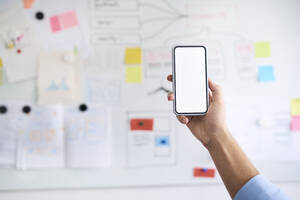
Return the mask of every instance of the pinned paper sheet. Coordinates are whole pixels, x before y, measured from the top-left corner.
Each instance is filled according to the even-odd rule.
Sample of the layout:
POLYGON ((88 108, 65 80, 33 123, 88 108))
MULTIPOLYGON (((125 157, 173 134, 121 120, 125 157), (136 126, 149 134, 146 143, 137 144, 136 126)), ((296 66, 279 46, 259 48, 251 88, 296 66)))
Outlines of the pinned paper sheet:
POLYGON ((253 45, 255 45, 255 57, 258 58, 266 58, 271 56, 271 51, 270 42, 266 41, 262 42, 257 42, 253 45))
POLYGON ((16 166, 20 169, 45 168, 64 168, 64 146, 63 123, 63 110, 61 105, 40 106, 32 105, 27 105, 30 109, 30 113, 18 112, 18 115, 20 119, 19 124, 19 129, 18 131, 19 135, 17 145, 17 161, 16 166))
POLYGON ((291 114, 292 116, 296 116, 296 115, 300 116, 300 98, 296 98, 298 99, 292 99, 291 104, 291 114))
POLYGON ((262 82, 274 81, 275 79, 274 71, 273 66, 259 66, 258 71, 258 79, 261 83, 262 82))
POLYGON ((141 66, 134 66, 132 67, 126 67, 126 71, 125 74, 126 78, 125 78, 126 83, 142 83, 143 79, 142 68, 141 66))
POLYGON ((35 0, 23 0, 23 4, 25 9, 33 8, 32 7, 33 3, 34 5, 35 0))
POLYGON ((194 168, 194 169, 193 173, 194 177, 206 177, 211 178, 215 177, 215 169, 201 168, 194 168))
POLYGON ((34 78, 36 76, 37 58, 38 54, 40 51, 40 44, 30 23, 24 13, 24 9, 16 7, 2 12, 0 14, 0 33, 9 45, 4 50, 1 56, 5 65, 5 69, 8 82, 14 82, 26 80, 34 78), (12 43, 16 44, 11 46, 11 42, 12 43))
POLYGON ((291 130, 294 131, 300 131, 300 116, 294 116, 293 118, 292 116, 291 126, 291 130))
POLYGON ((78 22, 76 14, 77 13, 73 10, 61 14, 50 17, 49 19, 52 32, 57 32, 62 30, 65 29, 71 28, 77 26, 78 22))
POLYGON ((73 52, 63 51, 51 53, 41 53, 39 59, 38 79, 37 83, 38 89, 38 102, 41 104, 64 103, 72 103, 80 101, 81 90, 80 89, 80 74, 79 76, 80 61, 79 57, 74 57, 73 52))
POLYGON ((125 64, 141 64, 142 62, 142 52, 141 48, 126 48, 125 53, 125 64))
POLYGON ((130 130, 133 131, 143 130, 146 131, 152 131, 153 129, 153 121, 155 120, 151 119, 142 118, 140 119, 131 119, 130 122, 130 130))
POLYGON ((70 105, 66 106, 64 112, 65 117, 64 123, 66 138, 65 145, 66 143, 66 163, 67 167, 76 168, 90 168, 109 167, 111 164, 111 140, 110 125, 111 119, 110 119, 108 110, 103 107, 89 104, 85 105, 87 109, 83 109, 78 105, 70 105))

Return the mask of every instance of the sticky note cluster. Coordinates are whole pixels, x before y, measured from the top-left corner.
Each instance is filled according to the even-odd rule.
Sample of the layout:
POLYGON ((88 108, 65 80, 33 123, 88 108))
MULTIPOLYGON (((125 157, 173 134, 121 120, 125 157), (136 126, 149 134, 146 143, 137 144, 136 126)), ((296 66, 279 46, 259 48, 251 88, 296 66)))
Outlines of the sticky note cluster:
POLYGON ((58 32, 64 29, 66 29, 74 27, 78 25, 78 21, 76 13, 74 10, 73 10, 53 16, 49 18, 51 28, 52 32, 58 32))
POLYGON ((300 98, 295 98, 297 99, 292 99, 291 102, 291 113, 292 117, 291 124, 291 130, 294 131, 300 131, 300 98))
POLYGON ((125 75, 125 79, 126 83, 142 83, 143 79, 143 74, 141 65, 142 63, 142 52, 141 48, 126 48, 125 51, 125 62, 126 66, 125 75))

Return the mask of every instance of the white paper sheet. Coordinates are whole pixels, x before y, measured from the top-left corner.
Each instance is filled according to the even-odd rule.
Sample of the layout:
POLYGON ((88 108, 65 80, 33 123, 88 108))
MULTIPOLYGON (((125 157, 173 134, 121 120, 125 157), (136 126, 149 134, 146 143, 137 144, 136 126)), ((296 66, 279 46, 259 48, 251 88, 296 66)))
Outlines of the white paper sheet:
POLYGON ((8 82, 13 82, 25 80, 33 78, 36 76, 37 61, 37 57, 40 50, 40 44, 35 34, 33 29, 24 13, 22 8, 16 7, 4 12, 0 14, 0 35, 1 45, 0 49, 2 52, 3 64, 6 69, 7 76, 8 82), (13 48, 5 48, 6 43, 10 41, 15 38, 22 35, 20 41, 16 41, 13 48), (20 52, 18 53, 18 49, 20 52))
POLYGON ((300 159, 299 155, 300 149, 300 135, 291 132, 290 127, 291 116, 289 110, 289 99, 254 97, 232 97, 226 99, 226 104, 227 118, 229 129, 249 158, 253 160, 284 161, 299 161, 300 159))
POLYGON ((79 105, 70 105, 65 107, 64 112, 64 119, 65 131, 66 141, 65 139, 66 147, 66 166, 72 168, 103 168, 111 166, 111 141, 110 122, 110 118, 108 110, 102 107, 87 104, 87 111, 79 111, 79 105))
POLYGON ((80 65, 80 60, 78 56, 74 56, 72 61, 68 62, 64 60, 66 55, 73 56, 72 52, 64 51, 48 53, 41 53, 39 58, 38 79, 38 101, 40 104, 63 103, 72 103, 80 101, 81 95, 80 65))
POLYGON ((44 168, 64 168, 64 144, 63 121, 63 110, 61 105, 39 106, 29 105, 32 111, 28 114, 20 113, 18 136, 17 155, 17 168, 21 169, 44 168))
POLYGON ((0 106, 4 106, 7 110, 6 113, 0 113, 0 128, 1 126, 0 135, 0 167, 15 167, 16 161, 16 148, 17 144, 16 123, 15 123, 17 119, 16 118, 18 111, 17 107, 19 107, 14 104, 10 103, 2 103, 1 101, 0 106))
POLYGON ((164 112, 130 112, 128 115, 128 119, 127 146, 127 161, 128 166, 133 167, 149 166, 160 165, 165 165, 174 164, 176 161, 176 148, 175 144, 176 138, 176 134, 174 126, 174 119, 170 118, 170 113, 164 112), (135 127, 131 127, 131 120, 139 120, 143 121, 143 119, 149 120, 153 120, 153 126, 151 130, 143 130, 135 129, 135 127))

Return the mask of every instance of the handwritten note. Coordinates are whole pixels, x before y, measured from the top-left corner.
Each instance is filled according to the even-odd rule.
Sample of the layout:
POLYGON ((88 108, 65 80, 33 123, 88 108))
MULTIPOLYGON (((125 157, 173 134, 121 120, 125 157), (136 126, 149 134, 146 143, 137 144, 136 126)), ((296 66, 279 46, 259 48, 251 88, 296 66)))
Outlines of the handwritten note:
POLYGON ((126 83, 142 83, 143 79, 142 68, 141 66, 136 66, 132 67, 126 67, 126 71, 125 74, 126 78, 124 79, 126 79, 126 83))
POLYGON ((265 82, 274 81, 275 79, 274 71, 273 66, 259 66, 258 71, 258 80, 261 82, 265 82))
POLYGON ((270 42, 266 41, 262 41, 264 42, 257 42, 254 44, 255 48, 255 57, 258 58, 266 58, 271 56, 271 51, 270 42))
POLYGON ((142 62, 142 52, 141 48, 126 48, 125 53, 125 64, 141 64, 142 62))
POLYGON ((296 116, 296 115, 300 116, 300 98, 296 98, 298 99, 292 99, 291 104, 291 112, 292 116, 296 116))
POLYGON ((292 116, 291 126, 291 130, 294 131, 300 131, 300 116, 294 116, 293 118, 292 116))

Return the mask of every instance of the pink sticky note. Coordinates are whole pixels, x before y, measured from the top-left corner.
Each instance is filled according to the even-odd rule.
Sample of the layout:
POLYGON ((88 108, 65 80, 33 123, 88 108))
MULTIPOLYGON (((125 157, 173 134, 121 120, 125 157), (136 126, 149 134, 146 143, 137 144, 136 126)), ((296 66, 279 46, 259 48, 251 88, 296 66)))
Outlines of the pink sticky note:
POLYGON ((293 118, 292 116, 291 125, 291 130, 294 131, 300 131, 300 116, 294 116, 293 118))
POLYGON ((49 18, 52 32, 56 32, 61 30, 62 28, 60 23, 59 16, 53 16, 49 18))
POLYGON ((60 20, 64 29, 69 28, 76 26, 77 26, 78 22, 77 18, 76 13, 73 9, 72 11, 69 11, 64 13, 59 16, 60 18, 60 20))

